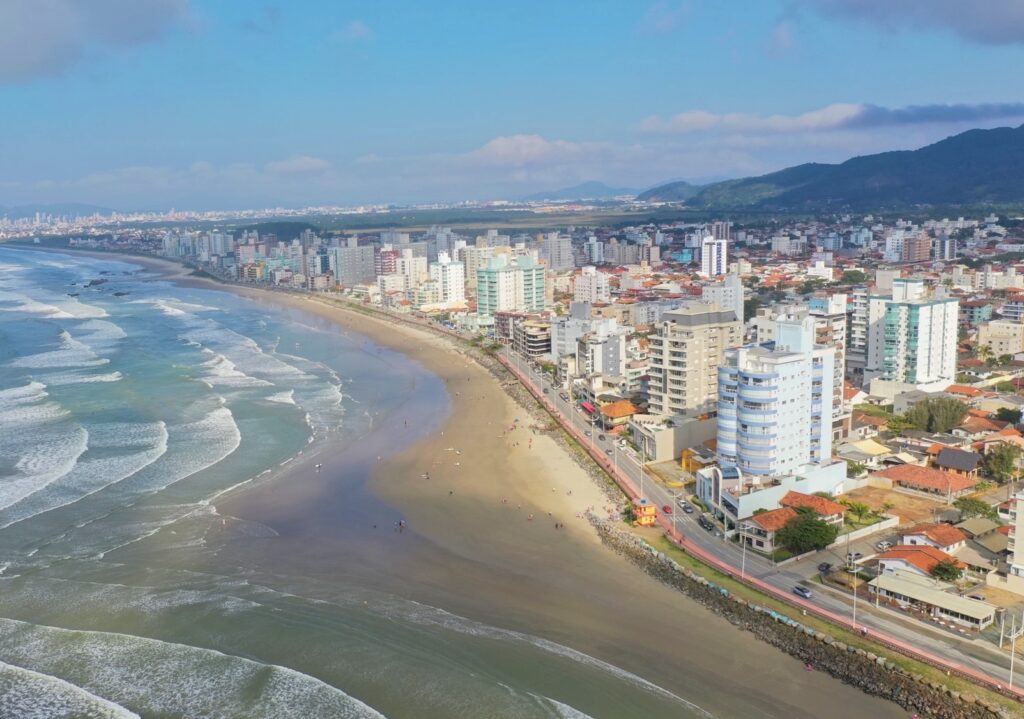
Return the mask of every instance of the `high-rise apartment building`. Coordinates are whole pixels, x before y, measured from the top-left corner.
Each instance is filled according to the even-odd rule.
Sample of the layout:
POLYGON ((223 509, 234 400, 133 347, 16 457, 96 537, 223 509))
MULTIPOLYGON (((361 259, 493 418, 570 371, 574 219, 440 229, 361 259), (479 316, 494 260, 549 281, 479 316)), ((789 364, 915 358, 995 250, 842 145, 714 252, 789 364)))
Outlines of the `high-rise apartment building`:
POLYGON ((700 274, 705 277, 715 277, 726 274, 728 268, 727 259, 727 241, 723 239, 716 239, 710 236, 702 238, 701 247, 701 269, 700 274))
POLYGON ((514 257, 504 253, 491 259, 486 267, 477 269, 477 313, 483 316, 492 315, 499 311, 529 312, 542 310, 545 305, 545 267, 539 264, 529 255, 514 257))
POLYGON ((594 266, 586 266, 582 268, 581 273, 574 278, 573 293, 575 302, 585 302, 593 304, 602 303, 606 304, 610 302, 610 295, 609 276, 605 273, 597 271, 594 266))
POLYGON ((925 262, 931 259, 932 251, 932 240, 926 233, 922 233, 916 236, 905 238, 903 242, 902 255, 903 262, 925 262))
POLYGON ((482 267, 485 267, 489 261, 495 254, 495 248, 489 245, 485 246, 474 245, 464 247, 456 257, 462 261, 464 267, 466 287, 471 289, 476 287, 477 281, 477 270, 482 267))
POLYGON ((908 390, 941 391, 954 382, 956 372, 959 300, 942 297, 928 298, 923 280, 899 278, 893 280, 892 296, 869 296, 867 300, 867 341, 864 380, 871 383, 871 394, 890 397, 899 392, 908 390))
POLYGON ((764 345, 750 345, 726 351, 723 363, 718 367, 718 429, 717 450, 722 467, 738 467, 741 473, 764 477, 794 476, 808 466, 831 461, 832 442, 832 407, 835 376, 835 347, 815 344, 815 320, 808 316, 798 319, 781 319, 777 321, 774 343, 764 345))
POLYGON ((744 309, 745 293, 741 278, 738 273, 729 273, 723 282, 702 287, 701 296, 705 302, 716 304, 724 309, 732 309, 740 320, 744 320, 744 309))
POLYGON ((430 278, 436 284, 437 302, 448 307, 465 306, 465 277, 463 265, 459 262, 452 261, 447 252, 439 252, 438 261, 430 264, 429 269, 430 278))
POLYGON ((650 411, 655 414, 694 416, 715 411, 717 404, 717 368, 722 362, 726 350, 741 345, 743 337, 742 323, 737 319, 734 311, 722 309, 717 306, 696 303, 663 313, 657 334, 650 337, 650 411))
POLYGON ((375 267, 375 249, 372 245, 359 246, 356 238, 347 238, 342 246, 330 248, 328 255, 331 269, 334 273, 336 284, 349 287, 362 283, 375 281, 376 274, 375 267))
POLYGON ((555 271, 572 270, 575 266, 575 261, 573 253, 571 237, 554 232, 546 235, 543 241, 542 256, 550 270, 555 271))

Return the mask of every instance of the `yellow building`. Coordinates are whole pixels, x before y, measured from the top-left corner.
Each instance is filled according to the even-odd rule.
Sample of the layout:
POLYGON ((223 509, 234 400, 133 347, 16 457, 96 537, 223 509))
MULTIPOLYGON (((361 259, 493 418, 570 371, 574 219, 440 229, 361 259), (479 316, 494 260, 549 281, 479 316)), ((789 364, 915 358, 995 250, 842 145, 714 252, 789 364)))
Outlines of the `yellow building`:
POLYGON ((646 498, 633 499, 633 507, 636 525, 646 527, 653 526, 656 522, 657 507, 646 498))

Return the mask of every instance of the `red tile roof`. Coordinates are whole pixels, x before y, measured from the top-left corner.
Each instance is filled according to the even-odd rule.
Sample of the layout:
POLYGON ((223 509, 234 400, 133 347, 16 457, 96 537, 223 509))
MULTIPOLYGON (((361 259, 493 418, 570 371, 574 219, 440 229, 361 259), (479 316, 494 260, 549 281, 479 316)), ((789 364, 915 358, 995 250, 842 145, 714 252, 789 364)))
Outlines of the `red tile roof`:
POLYGON ((789 491, 778 503, 783 507, 801 508, 805 507, 810 509, 820 516, 831 516, 837 514, 842 514, 846 511, 844 506, 836 502, 826 498, 815 495, 806 494, 794 491, 789 491))
POLYGON ((902 560, 913 565, 929 575, 940 562, 953 562, 958 568, 965 568, 967 565, 948 554, 936 548, 926 545, 898 545, 891 549, 877 555, 877 559, 882 560, 887 559, 902 560))
POLYGON ((974 416, 968 416, 959 426, 960 429, 973 434, 984 432, 995 432, 1005 427, 1007 423, 1005 422, 974 416))
POLYGON ((779 509, 771 510, 753 516, 747 521, 756 524, 766 531, 773 532, 780 530, 790 521, 799 515, 794 509, 788 507, 784 507, 779 509))
POLYGON ((985 393, 977 388, 965 385, 956 384, 952 384, 945 389, 945 392, 952 394, 957 394, 969 397, 976 397, 985 393))
POLYGON ((944 547, 948 547, 966 541, 967 537, 965 533, 956 527, 947 524, 935 523, 926 523, 902 531, 903 535, 923 536, 944 547))
POLYGON ((959 492, 976 486, 980 480, 954 474, 939 470, 913 465, 899 465, 881 470, 875 475, 893 480, 894 483, 908 487, 940 492, 959 492))

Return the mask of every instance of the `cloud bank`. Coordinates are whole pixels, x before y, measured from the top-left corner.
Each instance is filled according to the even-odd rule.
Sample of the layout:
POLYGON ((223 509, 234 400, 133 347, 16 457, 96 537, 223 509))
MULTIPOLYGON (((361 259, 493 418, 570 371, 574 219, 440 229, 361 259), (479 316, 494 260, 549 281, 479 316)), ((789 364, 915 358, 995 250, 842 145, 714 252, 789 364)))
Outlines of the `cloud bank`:
POLYGON ((828 131, 942 123, 957 123, 1024 118, 1024 103, 942 104, 910 106, 902 108, 890 108, 869 104, 835 103, 816 110, 794 115, 762 115, 747 113, 734 113, 718 114, 700 110, 686 111, 665 119, 659 116, 648 117, 641 124, 641 130, 650 133, 682 134, 713 131, 787 133, 828 131))
POLYGON ((98 50, 124 49, 158 40, 174 27, 189 23, 191 16, 189 0, 1 0, 0 5, 0 84, 14 84, 62 74, 91 52, 98 50))
POLYGON ((927 28, 948 31, 968 41, 984 44, 1003 45, 1024 43, 1024 3, 1019 0, 798 0, 798 4, 831 17, 855 19, 886 31, 903 29, 916 30, 927 28))

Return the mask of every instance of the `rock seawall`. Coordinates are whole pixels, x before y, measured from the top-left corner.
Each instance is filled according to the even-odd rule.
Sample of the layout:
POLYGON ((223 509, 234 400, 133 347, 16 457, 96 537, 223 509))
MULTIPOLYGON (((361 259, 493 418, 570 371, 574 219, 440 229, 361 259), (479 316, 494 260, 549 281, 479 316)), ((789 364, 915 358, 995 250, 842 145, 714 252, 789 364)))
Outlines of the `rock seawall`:
POLYGON ((652 576, 686 595, 732 623, 805 663, 869 694, 888 699, 913 712, 937 719, 1007 719, 1024 713, 1011 714, 972 695, 953 691, 921 675, 907 671, 883 657, 846 644, 769 609, 749 602, 680 565, 639 538, 607 521, 591 515, 590 520, 604 543, 652 576))

